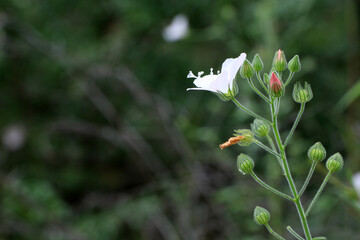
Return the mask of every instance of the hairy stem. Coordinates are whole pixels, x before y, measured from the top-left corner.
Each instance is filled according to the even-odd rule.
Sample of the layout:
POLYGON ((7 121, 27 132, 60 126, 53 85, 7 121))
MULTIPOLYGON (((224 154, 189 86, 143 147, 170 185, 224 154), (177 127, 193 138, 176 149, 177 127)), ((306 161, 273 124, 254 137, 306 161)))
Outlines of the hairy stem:
MULTIPOLYGON (((273 151, 277 153, 277 152, 276 148, 272 139, 269 135, 268 133, 266 136, 273 151)), ((280 157, 276 157, 277 160, 283 171, 283 167, 282 162, 280 157)))
POLYGON ((261 90, 260 92, 253 83, 251 78, 248 78, 248 82, 252 89, 264 100, 268 103, 270 104, 270 100, 262 93, 261 94, 261 90))
POLYGON ((277 238, 278 239, 283 240, 287 240, 281 236, 272 229, 268 223, 265 224, 265 225, 270 234, 277 238))
POLYGON ((237 99, 233 98, 232 99, 232 100, 235 104, 236 105, 240 108, 246 112, 250 115, 254 117, 255 118, 261 119, 262 120, 268 123, 268 124, 272 124, 271 122, 260 116, 243 106, 237 99))
POLYGON ((270 91, 268 89, 262 80, 260 74, 260 72, 256 72, 256 75, 258 80, 267 93, 270 91))
POLYGON ((283 165, 286 178, 294 198, 294 202, 296 206, 306 238, 306 240, 310 240, 312 239, 309 227, 305 213, 299 197, 298 198, 298 193, 293 179, 290 171, 288 163, 286 157, 285 148, 283 144, 282 143, 278 128, 277 119, 277 115, 276 113, 274 101, 272 101, 271 104, 271 111, 273 120, 273 124, 272 125, 276 141, 277 144, 280 151, 282 162, 283 160, 283 165))
POLYGON ((252 141, 260 147, 267 151, 275 156, 279 158, 282 156, 280 155, 276 152, 272 150, 268 147, 259 141, 255 139, 252 141))
POLYGON ((329 171, 324 180, 322 184, 314 197, 309 206, 306 212, 306 216, 308 216, 311 210, 315 204, 324 188, 330 178, 332 174, 332 173, 333 172, 329 171))
POLYGON ((310 180, 316 167, 317 163, 318 162, 314 161, 313 162, 310 169, 306 179, 300 191, 299 192, 299 197, 301 197, 304 192, 305 191, 310 180))
POLYGON ((290 132, 285 141, 284 146, 286 147, 290 140, 298 124, 305 109, 305 103, 302 103, 296 119, 292 127, 290 132))
POLYGON ((254 179, 257 182, 266 189, 274 193, 275 194, 284 198, 291 201, 294 201, 294 199, 288 195, 279 191, 274 188, 270 186, 264 182, 253 172, 250 173, 250 174, 254 179))
POLYGON ((285 87, 288 85, 294 75, 294 72, 290 72, 290 73, 288 77, 286 82, 285 83, 285 87))
POLYGON ((304 238, 303 238, 297 233, 289 226, 287 226, 287 230, 295 237, 300 240, 304 240, 304 238))

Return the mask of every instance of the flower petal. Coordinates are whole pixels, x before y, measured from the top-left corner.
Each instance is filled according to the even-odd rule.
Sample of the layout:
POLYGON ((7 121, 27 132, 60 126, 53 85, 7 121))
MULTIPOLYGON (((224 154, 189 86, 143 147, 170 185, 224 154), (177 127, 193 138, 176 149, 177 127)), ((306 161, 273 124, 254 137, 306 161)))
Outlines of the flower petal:
POLYGON ((218 92, 216 91, 218 90, 211 87, 211 83, 216 79, 218 75, 217 75, 209 74, 211 75, 206 75, 202 77, 198 78, 193 82, 197 88, 189 88, 186 90, 205 90, 214 92, 218 92))
POLYGON ((226 71, 222 71, 213 82, 210 83, 210 88, 216 90, 214 91, 219 91, 223 93, 227 94, 230 86, 230 84, 228 80, 229 72, 225 70, 226 71))
POLYGON ((239 57, 235 58, 230 58, 226 59, 222 65, 222 69, 221 72, 225 71, 225 69, 228 73, 229 74, 228 79, 228 84, 232 87, 233 80, 235 79, 236 75, 239 70, 241 66, 244 62, 246 58, 246 53, 241 53, 239 57))

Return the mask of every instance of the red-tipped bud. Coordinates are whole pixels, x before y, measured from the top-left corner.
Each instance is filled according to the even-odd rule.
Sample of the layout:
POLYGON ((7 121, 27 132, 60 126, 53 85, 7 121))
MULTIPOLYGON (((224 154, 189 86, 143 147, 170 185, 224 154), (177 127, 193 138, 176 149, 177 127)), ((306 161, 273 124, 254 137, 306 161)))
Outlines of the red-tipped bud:
POLYGON ((273 72, 271 76, 270 83, 270 92, 273 97, 281 97, 284 93, 284 88, 283 84, 279 79, 275 73, 273 72))
POLYGON ((273 62, 273 66, 276 70, 277 72, 281 72, 286 70, 287 66, 287 63, 284 52, 280 49, 275 53, 275 54, 273 62))

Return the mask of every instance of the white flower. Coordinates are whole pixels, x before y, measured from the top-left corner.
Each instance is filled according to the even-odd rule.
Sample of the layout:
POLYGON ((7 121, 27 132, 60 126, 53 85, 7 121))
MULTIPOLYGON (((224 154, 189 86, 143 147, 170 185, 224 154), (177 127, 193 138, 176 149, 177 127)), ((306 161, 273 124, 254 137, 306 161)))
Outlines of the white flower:
POLYGON ((360 199, 360 172, 355 173, 352 177, 352 182, 356 192, 357 192, 357 193, 360 199))
POLYGON ((201 76, 205 72, 199 72, 197 77, 190 71, 187 78, 195 78, 194 83, 197 88, 189 88, 186 90, 204 90, 213 92, 217 93, 220 92, 226 94, 228 94, 233 88, 234 81, 235 77, 241 66, 244 62, 246 58, 246 53, 241 53, 239 57, 235 58, 230 58, 226 59, 222 65, 221 72, 218 71, 218 74, 213 74, 213 69, 211 68, 209 75, 201 76))
POLYGON ((181 14, 179 14, 175 16, 170 24, 164 28, 163 33, 163 37, 166 41, 170 42, 174 42, 180 40, 185 37, 188 31, 188 19, 185 15, 181 14))

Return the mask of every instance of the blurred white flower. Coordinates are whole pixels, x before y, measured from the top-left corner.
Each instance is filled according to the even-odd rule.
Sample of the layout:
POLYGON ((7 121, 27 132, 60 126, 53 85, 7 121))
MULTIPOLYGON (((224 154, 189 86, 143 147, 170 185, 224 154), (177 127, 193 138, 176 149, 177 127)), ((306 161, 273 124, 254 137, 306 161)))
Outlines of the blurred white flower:
POLYGON ((20 125, 11 125, 7 127, 6 127, 3 133, 2 138, 2 142, 3 144, 8 150, 15 151, 19 149, 23 146, 25 139, 26 135, 24 126, 20 125))
POLYGON ((197 88, 189 88, 186 90, 204 90, 214 92, 216 93, 219 92, 226 94, 233 88, 233 83, 237 73, 244 62, 246 58, 246 53, 241 53, 239 57, 235 58, 230 58, 226 59, 222 65, 221 71, 216 74, 213 74, 213 68, 210 69, 210 74, 202 77, 200 76, 204 74, 204 72, 199 72, 197 77, 190 71, 187 78, 195 78, 194 83, 197 88))
POLYGON ((175 16, 170 24, 163 29, 163 33, 162 33, 164 40, 170 42, 174 42, 180 40, 185 37, 188 31, 188 18, 183 14, 179 14, 175 16))
POLYGON ((360 199, 360 172, 355 173, 352 177, 352 182, 356 192, 357 192, 357 193, 360 199))

